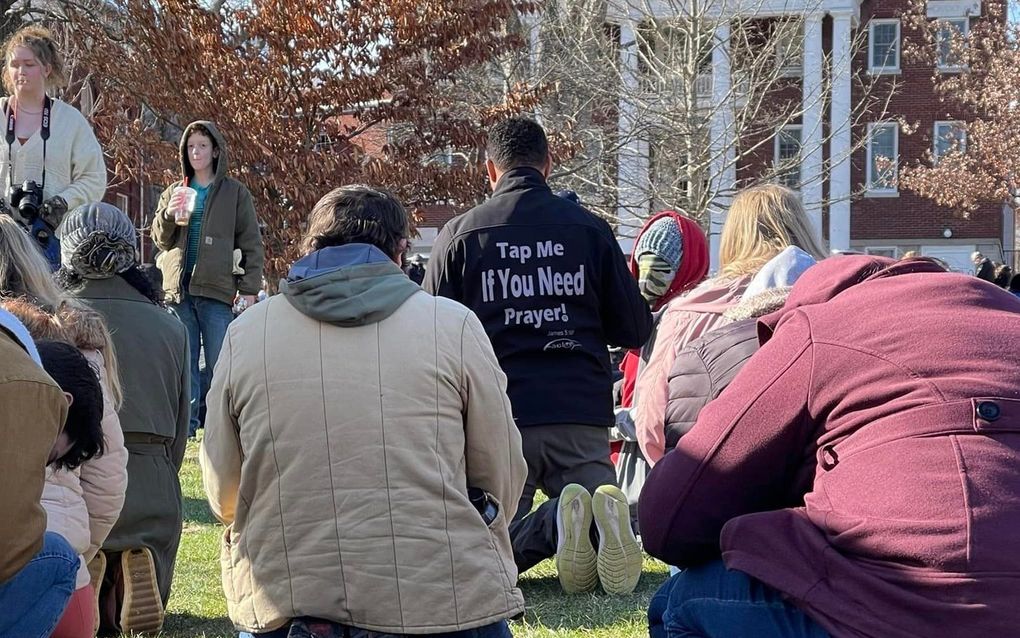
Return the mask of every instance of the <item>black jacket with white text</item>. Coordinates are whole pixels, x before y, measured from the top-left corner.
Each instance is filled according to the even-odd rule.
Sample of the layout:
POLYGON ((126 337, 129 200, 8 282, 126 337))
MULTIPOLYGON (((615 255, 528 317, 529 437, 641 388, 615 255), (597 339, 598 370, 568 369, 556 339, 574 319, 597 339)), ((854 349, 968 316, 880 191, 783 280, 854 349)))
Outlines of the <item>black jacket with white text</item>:
POLYGON ((642 346, 651 333, 652 317, 609 225, 580 206, 553 194, 539 171, 531 168, 514 168, 502 176, 489 200, 449 222, 438 235, 422 286, 431 293, 451 298, 474 310, 484 326, 508 380, 508 391, 517 425, 578 424, 609 427, 614 421, 608 344, 632 349, 642 346))

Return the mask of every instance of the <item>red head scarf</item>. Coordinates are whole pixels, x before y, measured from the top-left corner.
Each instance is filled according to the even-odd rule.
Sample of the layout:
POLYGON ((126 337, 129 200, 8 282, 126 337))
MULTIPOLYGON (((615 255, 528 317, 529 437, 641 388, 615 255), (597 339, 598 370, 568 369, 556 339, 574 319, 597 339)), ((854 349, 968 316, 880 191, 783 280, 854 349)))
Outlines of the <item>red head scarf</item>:
MULTIPOLYGON (((697 286, 705 277, 709 269, 708 242, 700 226, 694 221, 674 211, 661 211, 648 219, 635 239, 635 247, 642 234, 654 223, 665 216, 675 220, 681 232, 682 252, 680 264, 672 282, 666 293, 653 306, 653 311, 660 310, 672 299, 697 286)), ((621 394, 621 406, 631 407, 639 364, 639 356, 635 350, 627 353, 619 368, 625 374, 621 394)), ((638 279, 638 268, 636 256, 632 254, 630 260, 630 269, 633 276, 638 279)))
MULTIPOLYGON (((693 288, 703 280, 709 270, 708 242, 700 226, 694 221, 674 211, 667 210, 655 214, 647 220, 635 238, 635 244, 653 223, 664 217, 669 217, 675 220, 678 225, 682 238, 682 254, 680 264, 671 285, 665 294, 656 303, 652 311, 660 310, 673 298, 693 288)), ((638 268, 636 256, 632 254, 630 258, 630 269, 633 276, 638 279, 638 268)))

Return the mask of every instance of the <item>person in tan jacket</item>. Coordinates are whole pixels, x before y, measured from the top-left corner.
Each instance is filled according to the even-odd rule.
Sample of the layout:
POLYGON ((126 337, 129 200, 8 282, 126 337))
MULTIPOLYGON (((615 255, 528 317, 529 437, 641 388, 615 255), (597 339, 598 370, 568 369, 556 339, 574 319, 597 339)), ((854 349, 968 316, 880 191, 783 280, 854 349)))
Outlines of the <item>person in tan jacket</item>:
POLYGON ((43 370, 38 352, 24 327, 9 313, 0 309, 0 437, 5 442, 0 448, 0 509, 4 514, 0 519, 0 636, 48 636, 57 623, 74 589, 79 560, 77 554, 61 535, 46 531, 46 515, 40 503, 47 467, 58 454, 57 444, 65 445, 66 439, 62 431, 69 406, 62 391, 43 370))
MULTIPOLYGON (((62 341, 76 346, 98 376, 102 395, 102 431, 105 447, 104 453, 73 470, 48 468, 41 502, 47 514, 47 529, 63 536, 79 554, 80 562, 75 591, 51 638, 92 638, 98 626, 96 585, 90 573, 89 564, 95 558, 121 513, 127 486, 127 451, 117 412, 121 403, 119 377, 110 336, 101 316, 91 310, 64 304, 55 316, 21 298, 0 303, 24 323, 35 340, 62 341)), ((94 569, 101 574, 102 557, 94 569)))
POLYGON ((200 455, 205 487, 213 513, 226 525, 221 546, 222 579, 231 620, 238 629, 258 636, 285 636, 298 625, 328 624, 337 635, 363 636, 421 634, 502 638, 510 635, 506 620, 524 612, 508 530, 527 472, 502 373, 479 319, 460 303, 426 294, 399 269, 410 231, 407 212, 392 195, 362 185, 332 190, 313 208, 303 246, 305 256, 293 264, 279 294, 249 309, 229 327, 209 394, 209 417, 200 455))

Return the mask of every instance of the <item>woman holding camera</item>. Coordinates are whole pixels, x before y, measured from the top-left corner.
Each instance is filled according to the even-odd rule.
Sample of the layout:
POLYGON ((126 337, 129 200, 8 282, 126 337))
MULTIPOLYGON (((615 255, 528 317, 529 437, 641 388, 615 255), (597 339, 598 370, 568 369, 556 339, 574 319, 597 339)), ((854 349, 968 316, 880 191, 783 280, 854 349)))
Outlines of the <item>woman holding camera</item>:
POLYGON ((59 245, 54 235, 68 209, 103 198, 108 181, 101 147, 85 117, 73 106, 48 96, 46 91, 63 86, 66 82, 63 60, 51 32, 39 25, 19 29, 5 44, 3 83, 11 97, 0 99, 5 121, 6 139, 0 145, 0 172, 1 196, 8 213, 25 226, 38 241, 54 269, 60 265, 59 245))

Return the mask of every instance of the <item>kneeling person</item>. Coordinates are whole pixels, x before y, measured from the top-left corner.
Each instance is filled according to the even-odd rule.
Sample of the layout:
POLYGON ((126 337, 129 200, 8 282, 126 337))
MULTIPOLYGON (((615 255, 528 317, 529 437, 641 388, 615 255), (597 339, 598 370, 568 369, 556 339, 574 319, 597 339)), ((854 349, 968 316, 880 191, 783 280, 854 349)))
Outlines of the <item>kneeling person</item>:
POLYGON ((279 294, 251 308, 230 325, 213 378, 201 458, 205 486, 213 512, 228 526, 223 539, 223 579, 230 618, 239 629, 260 636, 286 636, 294 624, 330 623, 340 636, 358 627, 366 635, 440 634, 446 636, 510 636, 505 620, 524 612, 507 526, 522 492, 527 470, 506 392, 506 380, 478 318, 460 303, 426 294, 399 269, 410 230, 406 210, 393 196, 361 185, 332 190, 313 209, 303 245, 305 256, 293 264, 279 294))

